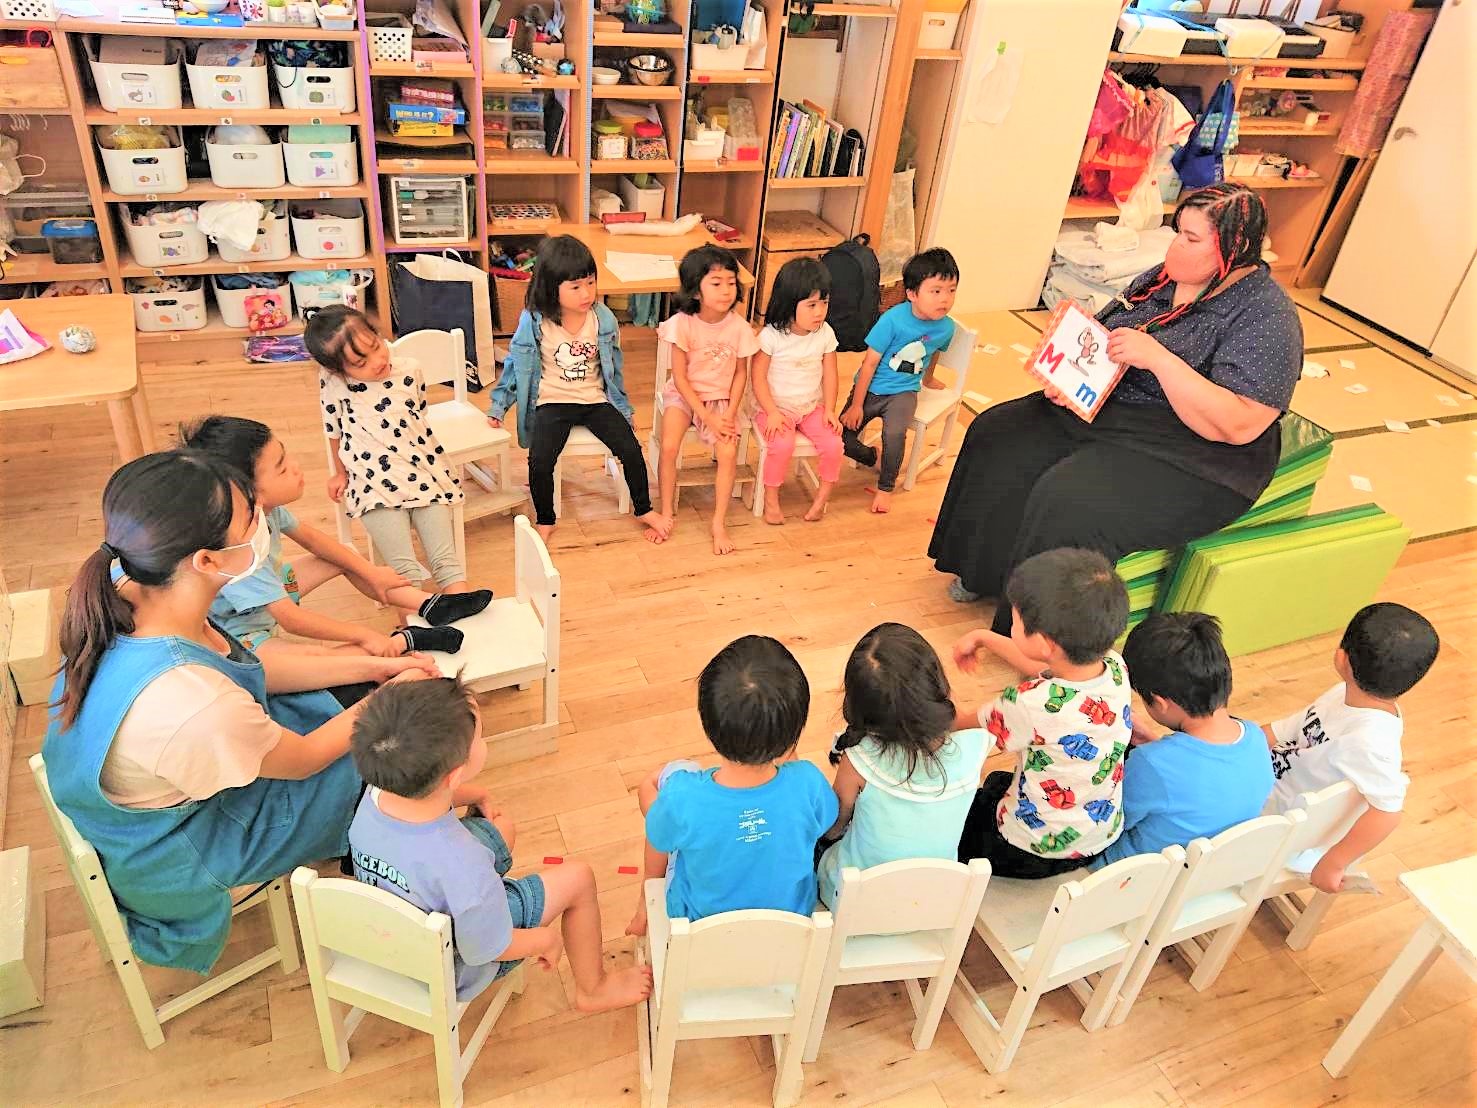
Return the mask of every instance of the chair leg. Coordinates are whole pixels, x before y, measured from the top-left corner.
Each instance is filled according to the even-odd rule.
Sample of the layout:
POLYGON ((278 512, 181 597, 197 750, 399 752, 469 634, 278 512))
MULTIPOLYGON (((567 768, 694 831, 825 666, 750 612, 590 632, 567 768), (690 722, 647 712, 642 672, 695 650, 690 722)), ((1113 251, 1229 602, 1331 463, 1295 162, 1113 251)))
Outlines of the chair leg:
POLYGON ((808 1029, 792 1024, 790 1032, 783 1037, 784 1045, 776 1054, 776 1075, 773 1091, 773 1103, 776 1108, 788 1108, 799 1101, 804 1088, 804 1077, 801 1063, 806 1044, 804 1037, 808 1029))
POLYGON ((1010 1066, 1026 1031, 1041 994, 1026 988, 1021 988, 1015 995, 1005 1019, 1001 1025, 1001 1045, 993 1066, 987 1063, 986 1068, 992 1073, 1001 1073, 1010 1066))
POLYGON ((455 550, 458 561, 465 573, 467 569, 465 525, 465 500, 453 505, 453 525, 455 550))
POLYGON ((836 986, 834 977, 823 982, 818 994, 812 1019, 806 1035, 803 1058, 804 1063, 813 1063, 817 1058, 820 1044, 823 1037, 836 986))
POLYGON ((944 974, 929 980, 922 1007, 918 1013, 912 1039, 915 1050, 927 1050, 931 1048, 944 1010, 948 1000, 950 978, 944 974))
POLYGON ((1351 1066, 1354 1058, 1388 1013, 1398 1006, 1442 953, 1442 931, 1432 922, 1428 920, 1420 926, 1338 1037, 1322 1062, 1323 1068, 1334 1078, 1345 1076, 1351 1066))
POLYGON ((543 680, 543 722, 545 726, 553 728, 557 735, 559 723, 559 682, 557 666, 546 671, 543 680))
POLYGON ((312 992, 314 1005, 327 1068, 336 1073, 344 1073, 350 1061, 349 1041, 350 1031, 348 1025, 349 1005, 327 997, 326 989, 314 988, 312 992))
POLYGON ((907 456, 907 461, 903 484, 904 490, 911 491, 915 486, 923 454, 926 448, 927 425, 915 420, 911 426, 913 442, 907 456))
POLYGON ((1287 936, 1286 945, 1294 951, 1306 950, 1315 937, 1324 919, 1335 902, 1336 894, 1314 891, 1306 905, 1302 910, 1296 923, 1287 936))
POLYGON ((556 518, 562 515, 562 457, 556 460, 553 472, 554 493, 553 500, 553 507, 556 518))
POLYGON ((675 1013, 658 1012, 654 1031, 652 1049, 650 1085, 647 1108, 667 1108, 677 1039, 675 1013))
POLYGON ((130 1008, 146 1046, 150 1049, 155 1049, 163 1044, 164 1036, 155 1006, 144 982, 132 949, 126 948, 109 951, 130 1008))
MULTIPOLYGON (((1144 985, 1163 948, 1147 943, 1134 957, 1129 972, 1122 985, 1118 997, 1112 1006, 1107 1021, 1108 1026, 1117 1026, 1125 1020, 1144 985)), ((1095 990, 1094 1001, 1098 998, 1095 990)))
POLYGON ((631 501, 629 486, 624 477, 624 473, 619 464, 612 456, 607 459, 607 469, 616 484, 617 492, 618 510, 623 515, 629 513, 631 509, 631 501))
POLYGON ((1190 976, 1190 984, 1198 991, 1203 991, 1213 985, 1247 929, 1255 912, 1254 908, 1240 919, 1218 929, 1190 976))
POLYGON ((442 1108, 460 1108, 463 1098, 459 1026, 443 1021, 432 1032, 439 1097, 442 1108))
POLYGON ((289 975, 296 972, 301 965, 285 887, 288 878, 284 876, 272 882, 267 894, 267 905, 274 944, 280 956, 283 973, 289 975))

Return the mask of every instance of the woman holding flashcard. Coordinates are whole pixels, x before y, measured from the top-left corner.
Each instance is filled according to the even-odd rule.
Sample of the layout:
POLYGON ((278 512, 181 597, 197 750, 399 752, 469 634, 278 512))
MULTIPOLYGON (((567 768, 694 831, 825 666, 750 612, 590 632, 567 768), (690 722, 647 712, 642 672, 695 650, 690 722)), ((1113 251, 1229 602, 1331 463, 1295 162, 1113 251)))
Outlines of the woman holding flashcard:
MULTIPOLYGON (((1178 546, 1222 528, 1245 512, 1271 480, 1280 454, 1279 422, 1299 376, 1303 347, 1296 307, 1260 259, 1267 217, 1261 198, 1244 186, 1220 182, 1182 197, 1172 219, 1175 236, 1163 264, 1141 275, 1096 318, 1106 330, 1106 358, 1118 367, 1098 389, 1085 381, 1080 370, 1098 354, 1084 328, 1059 333, 1067 354, 1044 339, 1027 367, 1044 381, 1067 383, 993 407, 976 418, 965 436, 928 549, 939 570, 956 575, 950 593, 959 602, 999 596, 1013 567, 1038 552, 1059 547, 1092 548, 1113 561, 1133 551, 1178 546)), ((994 629, 1008 635, 1012 616, 1008 606, 997 607, 994 629)))

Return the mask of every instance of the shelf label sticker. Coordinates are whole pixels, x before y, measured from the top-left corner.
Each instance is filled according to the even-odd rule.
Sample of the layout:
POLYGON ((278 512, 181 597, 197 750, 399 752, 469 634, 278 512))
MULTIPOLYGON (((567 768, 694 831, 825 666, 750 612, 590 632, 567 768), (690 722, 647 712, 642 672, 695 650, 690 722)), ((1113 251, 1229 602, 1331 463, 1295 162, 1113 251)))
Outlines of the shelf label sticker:
POLYGON ((151 125, 151 117, 145 116, 140 116, 137 121, 139 126, 147 126, 151 125))
POLYGON ((219 118, 219 125, 224 126, 228 126, 232 125, 233 119, 229 116, 223 116, 219 118))
POLYGON ((248 266, 244 264, 239 264, 237 267, 237 272, 240 274, 245 274, 249 272, 248 266))
POLYGON ((330 190, 320 190, 318 194, 318 199, 330 199, 332 194, 330 190))
POLYGON ((154 268, 152 271, 153 276, 162 278, 164 275, 163 269, 159 268, 154 268))
POLYGON ((323 117, 313 117, 310 121, 310 125, 318 126, 323 124, 323 117))
POLYGON ((170 336, 169 341, 174 342, 180 341, 180 335, 177 331, 175 332, 171 332, 170 336))
POLYGON ((235 195, 235 199, 239 201, 245 201, 249 199, 248 193, 242 192, 237 192, 235 195))
POLYGON ((145 193, 145 202, 150 203, 158 202, 159 198, 158 194, 152 193, 145 193))
POLYGON ((420 164, 420 159, 412 158, 408 159, 402 159, 402 163, 405 168, 409 170, 417 169, 420 164))

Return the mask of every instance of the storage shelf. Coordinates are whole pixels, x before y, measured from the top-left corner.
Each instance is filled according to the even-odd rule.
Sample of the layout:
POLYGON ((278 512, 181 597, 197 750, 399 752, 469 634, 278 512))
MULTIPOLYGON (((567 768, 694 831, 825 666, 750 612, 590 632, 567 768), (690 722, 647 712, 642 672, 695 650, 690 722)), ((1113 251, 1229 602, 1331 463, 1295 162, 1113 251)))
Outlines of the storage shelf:
POLYGON ((534 175, 557 174, 561 175, 579 173, 581 166, 571 157, 551 157, 547 155, 522 151, 505 151, 485 150, 483 171, 489 175, 514 175, 521 174, 534 175))
POLYGON ((227 327, 221 319, 214 303, 207 306, 207 323, 205 327, 191 331, 136 332, 136 340, 139 346, 147 346, 234 338, 245 339, 258 336, 276 336, 301 334, 305 326, 304 322, 296 317, 283 328, 271 331, 253 332, 245 328, 227 327))
POLYGON ((185 190, 169 193, 122 195, 105 188, 102 195, 106 203, 149 203, 161 201, 206 200, 237 200, 367 198, 370 193, 365 183, 347 187, 323 188, 286 185, 274 188, 258 189, 225 188, 206 181, 192 181, 185 190))
POLYGON ((1227 176, 1226 182, 1244 185, 1256 190, 1313 189, 1322 189, 1328 182, 1324 177, 1310 178, 1298 178, 1227 176))
POLYGON ((767 167, 764 162, 758 159, 747 161, 728 160, 716 161, 696 161, 684 163, 682 168, 685 173, 764 173, 767 167))
MULTIPOLYGON (((1119 215, 1119 207, 1112 200, 1101 200, 1082 197, 1069 197, 1064 212, 1063 219, 1093 219, 1114 218, 1119 215)), ((1164 205, 1164 210, 1171 213, 1174 209, 1176 204, 1169 203, 1164 205)))
MULTIPOLYGON (((370 66, 370 74, 372 78, 391 77, 429 77, 451 79, 462 79, 474 77, 474 68, 471 62, 450 62, 433 65, 428 63, 371 61, 370 66)), ((301 34, 297 37, 320 37, 316 35, 307 36, 301 34)))
POLYGON ((1311 127, 1289 124, 1260 124, 1256 121, 1243 118, 1240 125, 1240 134, 1243 138, 1252 137, 1323 137, 1336 135, 1341 128, 1336 124, 1329 124, 1311 127))
POLYGON ((1203 66, 1233 68, 1250 66, 1300 68, 1349 71, 1360 71, 1366 67, 1365 59, 1279 58, 1230 58, 1217 54, 1183 54, 1175 57, 1135 54, 1113 51, 1108 54, 1109 62, 1178 66, 1203 66))
POLYGON ((368 255, 352 258, 307 259, 294 254, 285 259, 275 261, 255 260, 244 262, 229 262, 214 253, 203 262, 189 264, 154 267, 145 266, 135 261, 127 252, 120 254, 120 274, 124 277, 176 276, 262 272, 289 272, 309 270, 372 268, 375 258, 368 255))
POLYGON ((391 157, 379 156, 376 169, 381 176, 398 175, 464 176, 479 173, 479 166, 474 158, 414 157, 391 157))
POLYGON ((648 86, 632 84, 617 84, 613 85, 592 85, 591 94, 594 99, 623 99, 636 101, 675 100, 682 98, 682 88, 676 85, 648 86))
POLYGON ((681 34, 628 33, 624 32, 597 32, 593 35, 595 47, 663 48, 681 51, 686 48, 686 38, 681 34))
MULTIPOLYGON (((376 145, 394 147, 407 153, 377 152, 377 170, 380 175, 419 173, 438 175, 465 175, 480 172, 475 156, 468 156, 464 153, 446 154, 452 146, 432 146, 418 147, 406 144, 410 139, 399 139, 386 129, 377 128, 375 132, 376 145)), ((451 141, 469 147, 473 146, 473 141, 464 127, 456 127, 451 141)))
POLYGON ((159 24, 102 21, 61 16, 56 22, 57 29, 66 32, 155 37, 235 39, 303 39, 357 42, 361 34, 359 30, 327 30, 317 26, 307 27, 290 24, 268 23, 253 23, 240 27, 201 26, 173 23, 159 24))
POLYGON ((957 61, 962 60, 962 50, 956 49, 920 49, 915 52, 915 61, 928 60, 957 61))
POLYGON ((71 112, 70 106, 36 106, 15 105, 11 106, 0 106, 0 114, 8 116, 68 116, 71 112))
POLYGON ((278 125, 305 124, 336 124, 359 126, 365 121, 362 113, 334 114, 319 110, 284 109, 274 101, 273 105, 266 109, 196 108, 127 110, 116 112, 107 111, 94 101, 90 101, 84 114, 84 121, 91 125, 129 124, 186 125, 209 126, 228 123, 278 125))
POLYGON ((595 159, 590 164, 591 175, 602 175, 628 173, 670 174, 677 171, 676 162, 670 158, 659 160, 612 159, 595 159))
POLYGON ((1352 91, 1358 88, 1358 79, 1351 76, 1343 76, 1329 78, 1253 77, 1244 82, 1243 87, 1254 89, 1340 91, 1352 91))
MULTIPOLYGON (((1256 190, 1321 189, 1329 182, 1324 178, 1296 178, 1254 177, 1226 177, 1227 182, 1246 186, 1256 190)), ((1097 219, 1116 218, 1119 214, 1119 208, 1113 201, 1092 199, 1081 197, 1070 197, 1064 212, 1063 219, 1097 219)), ((1177 203, 1164 203, 1163 208, 1166 213, 1173 213, 1177 203)))
POLYGON ((734 85, 744 84, 767 85, 774 83, 774 74, 767 70, 714 70, 694 69, 689 72, 689 84, 734 85))
POLYGON ((471 240, 435 243, 397 243, 392 241, 393 229, 385 245, 386 254, 399 253, 424 252, 428 251, 436 253, 446 250, 456 250, 480 252, 484 245, 479 241, 471 240))
POLYGON ((893 19, 897 14, 896 8, 886 5, 876 5, 849 3, 816 3, 812 5, 798 5, 818 17, 831 16, 839 17, 844 16, 882 18, 893 19))
POLYGON ((506 74, 500 73, 484 73, 482 80, 482 88, 497 91, 511 91, 565 89, 572 90, 580 88, 579 78, 575 75, 547 75, 535 76, 506 74))
POLYGON ((770 189, 818 189, 841 188, 860 188, 865 186, 867 177, 854 177, 769 178, 770 189))
POLYGON ((75 264, 61 264, 53 261, 49 254, 16 255, 3 261, 3 273, 0 277, 0 284, 10 284, 32 282, 47 282, 61 280, 84 280, 107 277, 106 265, 99 263, 75 264))

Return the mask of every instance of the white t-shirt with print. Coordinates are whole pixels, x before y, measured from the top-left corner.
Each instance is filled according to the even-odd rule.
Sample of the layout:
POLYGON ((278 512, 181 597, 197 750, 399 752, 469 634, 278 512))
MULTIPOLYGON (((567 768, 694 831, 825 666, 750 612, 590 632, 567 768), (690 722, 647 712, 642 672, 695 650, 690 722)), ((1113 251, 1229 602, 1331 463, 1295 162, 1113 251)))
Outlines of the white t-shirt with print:
POLYGON ((992 734, 997 750, 1022 754, 1010 786, 995 815, 1002 837, 1017 848, 1046 857, 1093 857, 1117 839, 1122 829, 1121 796, 1122 764, 1131 736, 1131 691, 1123 658, 1111 650, 1105 657, 1105 672, 1088 682, 1070 682, 1044 675, 1007 688, 995 701, 980 710, 981 725, 992 734))
POLYGON ((1299 794, 1323 789, 1343 781, 1351 782, 1371 807, 1386 812, 1401 812, 1410 778, 1401 770, 1403 718, 1378 709, 1351 707, 1346 702, 1346 685, 1338 682, 1305 709, 1272 725, 1276 743, 1271 755, 1276 782, 1266 810, 1277 814, 1289 809, 1299 794))
POLYGON ((771 358, 767 379, 776 407, 787 416, 802 418, 812 412, 823 400, 823 364, 825 355, 837 351, 838 342, 830 324, 823 323, 816 330, 804 335, 781 331, 768 324, 760 332, 758 338, 759 349, 771 358))

